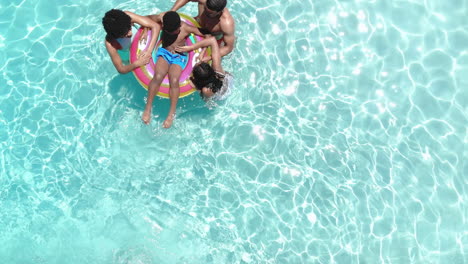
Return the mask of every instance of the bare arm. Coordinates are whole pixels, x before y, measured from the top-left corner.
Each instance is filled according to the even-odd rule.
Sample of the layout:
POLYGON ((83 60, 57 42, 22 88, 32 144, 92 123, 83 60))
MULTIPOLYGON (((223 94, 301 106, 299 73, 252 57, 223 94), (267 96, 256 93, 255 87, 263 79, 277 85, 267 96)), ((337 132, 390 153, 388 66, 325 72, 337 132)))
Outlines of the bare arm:
POLYGON ((212 66, 214 70, 219 72, 224 73, 224 71, 221 65, 221 58, 219 46, 217 42, 215 37, 211 36, 190 46, 176 47, 176 51, 181 52, 186 52, 194 50, 199 48, 210 47, 211 47, 212 56, 212 66))
POLYGON ((108 53, 111 58, 113 64, 116 69, 119 73, 124 74, 129 72, 139 67, 148 63, 149 62, 149 58, 145 57, 138 58, 135 62, 127 65, 124 65, 120 56, 117 51, 117 49, 112 46, 107 40, 105 43, 105 45, 108 53))
POLYGON ((198 36, 204 36, 202 37, 206 36, 204 34, 200 32, 199 28, 186 24, 188 23, 183 23, 186 28, 186 29, 188 33, 192 33, 198 36))
POLYGON ((212 56, 212 66, 214 70, 219 72, 224 73, 224 71, 221 65, 221 56, 219 46, 217 42, 215 37, 211 37, 207 39, 209 39, 212 53, 211 58, 212 56))
POLYGON ((223 37, 225 44, 224 46, 220 48, 220 51, 221 57, 231 53, 234 48, 235 42, 235 25, 233 20, 225 22, 222 26, 223 30, 223 37))
POLYGON ((176 0, 176 1, 170 11, 176 11, 188 3, 189 1, 194 2, 199 2, 196 0, 176 0))
POLYGON ((224 56, 232 52, 234 48, 235 41, 235 37, 233 35, 231 36, 226 36, 225 34, 224 39, 225 44, 220 50, 221 56, 224 56))
POLYGON ((151 28, 153 36, 156 36, 151 38, 151 41, 147 50, 150 54, 152 52, 155 46, 157 40, 157 35, 158 37, 161 27, 161 25, 147 16, 141 16, 128 11, 124 11, 131 17, 131 21, 145 27, 151 28))

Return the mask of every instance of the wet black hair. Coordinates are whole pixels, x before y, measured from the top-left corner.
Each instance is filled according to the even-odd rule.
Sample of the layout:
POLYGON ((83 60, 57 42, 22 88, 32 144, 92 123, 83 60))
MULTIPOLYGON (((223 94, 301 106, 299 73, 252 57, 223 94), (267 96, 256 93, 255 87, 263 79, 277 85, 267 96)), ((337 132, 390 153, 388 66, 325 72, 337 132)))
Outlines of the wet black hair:
POLYGON ((173 32, 177 30, 181 25, 181 21, 180 17, 178 13, 174 11, 169 11, 165 13, 163 17, 163 29, 167 32, 173 32))
POLYGON ((207 63, 202 63, 197 65, 193 68, 191 80, 195 86, 196 89, 201 91, 203 87, 210 88, 213 93, 217 92, 222 88, 223 82, 219 77, 211 66, 207 63))
POLYGON ((227 5, 227 1, 225 0, 207 0, 206 5, 208 9, 218 12, 222 11, 226 6, 227 5))
POLYGON ((115 39, 120 38, 125 36, 131 28, 131 17, 121 10, 115 9, 111 9, 113 10, 108 11, 102 19, 102 23, 107 34, 106 39, 115 39))

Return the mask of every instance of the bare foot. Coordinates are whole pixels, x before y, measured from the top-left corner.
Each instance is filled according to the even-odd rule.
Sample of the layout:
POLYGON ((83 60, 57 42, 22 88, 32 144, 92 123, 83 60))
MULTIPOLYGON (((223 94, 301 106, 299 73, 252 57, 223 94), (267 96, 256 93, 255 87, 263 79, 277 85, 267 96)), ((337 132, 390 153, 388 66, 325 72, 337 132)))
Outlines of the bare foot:
POLYGON ((145 110, 142 116, 142 120, 145 124, 149 124, 151 119, 151 112, 150 110, 148 111, 145 110))
POLYGON ((166 128, 170 128, 172 124, 174 119, 174 115, 170 115, 170 117, 169 115, 163 123, 163 127, 166 128))

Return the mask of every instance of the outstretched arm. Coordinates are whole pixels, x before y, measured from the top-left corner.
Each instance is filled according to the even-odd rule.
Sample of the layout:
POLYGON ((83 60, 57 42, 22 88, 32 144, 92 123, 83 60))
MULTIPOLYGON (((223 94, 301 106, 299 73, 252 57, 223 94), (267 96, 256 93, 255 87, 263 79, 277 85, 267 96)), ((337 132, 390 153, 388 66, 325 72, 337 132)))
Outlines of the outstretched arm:
POLYGON ((219 46, 217 42, 215 37, 211 36, 199 42, 198 42, 193 45, 189 46, 176 47, 176 51, 181 52, 187 52, 200 48, 207 47, 211 47, 212 57, 212 66, 214 70, 220 72, 224 73, 224 70, 222 69, 221 62, 221 58, 219 46))
POLYGON ((187 32, 195 34, 195 35, 204 37, 205 36, 199 29, 199 28, 192 26, 184 22, 183 21, 183 25, 187 28, 187 32))
POLYGON ((141 66, 146 65, 151 57, 144 56, 139 58, 133 63, 126 65, 124 65, 120 56, 117 51, 117 49, 112 46, 107 40, 105 43, 105 45, 108 53, 111 58, 113 64, 116 69, 119 73, 124 74, 129 72, 141 66))
POLYGON ((161 28, 160 24, 153 20, 149 17, 145 16, 141 16, 128 11, 124 11, 131 17, 131 21, 140 25, 144 27, 151 28, 153 36, 150 43, 148 49, 144 52, 148 51, 150 55, 151 54, 155 46, 157 39, 157 35, 158 37, 161 28))
POLYGON ((182 7, 190 1, 193 2, 199 2, 196 0, 176 0, 176 1, 170 11, 176 11, 182 7))

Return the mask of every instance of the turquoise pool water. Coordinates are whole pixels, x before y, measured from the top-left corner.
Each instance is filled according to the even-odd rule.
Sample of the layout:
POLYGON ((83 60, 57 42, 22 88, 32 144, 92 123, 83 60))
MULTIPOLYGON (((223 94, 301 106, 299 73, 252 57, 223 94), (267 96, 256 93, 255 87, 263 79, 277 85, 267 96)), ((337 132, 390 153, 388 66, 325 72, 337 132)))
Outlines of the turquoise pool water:
MULTIPOLYGON (((140 119, 145 103, 146 92, 135 80, 132 74, 117 75, 103 46, 104 32, 100 24, 103 13, 114 7, 148 15, 169 9, 174 1, 112 1, 0 0, 0 7, 0 253, 0 262, 5 264, 218 263, 468 263, 468 168, 467 161, 468 71, 468 1, 445 0, 423 1, 303 1, 229 0, 228 6, 236 20, 238 40, 234 53, 223 61, 224 67, 236 77, 236 86, 228 101, 209 109, 196 94, 179 100, 178 119, 170 130, 160 128, 168 110, 168 99, 155 99, 154 116, 151 126, 143 126, 140 119)), ((196 6, 183 8, 184 13, 195 14, 196 6)))

